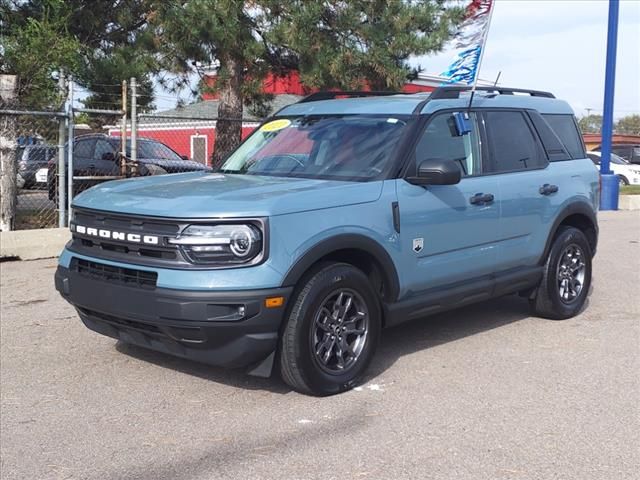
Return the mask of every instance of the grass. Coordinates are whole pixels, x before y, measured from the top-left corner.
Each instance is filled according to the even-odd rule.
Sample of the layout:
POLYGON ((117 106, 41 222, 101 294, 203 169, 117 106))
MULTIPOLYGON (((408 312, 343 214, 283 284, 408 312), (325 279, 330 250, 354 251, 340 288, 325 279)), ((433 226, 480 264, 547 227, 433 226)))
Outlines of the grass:
POLYGON ((625 185, 627 186, 622 186, 620 189, 620 194, 623 195, 640 195, 640 185, 625 185))

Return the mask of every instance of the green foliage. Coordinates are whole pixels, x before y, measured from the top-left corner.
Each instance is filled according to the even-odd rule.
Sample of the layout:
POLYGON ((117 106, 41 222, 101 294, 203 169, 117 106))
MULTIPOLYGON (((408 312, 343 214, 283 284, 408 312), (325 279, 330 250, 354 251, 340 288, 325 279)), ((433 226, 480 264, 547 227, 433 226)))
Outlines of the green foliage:
POLYGON ((136 76, 141 85, 139 103, 142 110, 153 108, 152 77, 155 65, 153 56, 140 47, 144 36, 149 4, 148 0, 0 0, 2 8, 2 29, 5 60, 1 67, 3 72, 17 74, 20 79, 21 88, 19 95, 21 105, 37 108, 44 108, 60 101, 52 73, 62 69, 91 94, 85 103, 89 107, 108 109, 121 108, 121 80, 136 76))
POLYGON ((640 115, 636 114, 632 114, 621 118, 616 123, 614 129, 616 133, 621 134, 640 135, 640 115))
POLYGON ((70 17, 69 9, 63 0, 48 0, 43 2, 42 14, 38 17, 25 18, 23 22, 17 22, 5 1, 2 5, 3 15, 3 34, 4 60, 0 68, 3 73, 18 74, 18 97, 21 106, 29 108, 58 108, 63 100, 56 85, 57 81, 54 74, 62 69, 69 71, 77 70, 81 62, 82 47, 77 40, 70 35, 67 29, 67 23, 70 17))
POLYGON ((592 114, 581 117, 578 121, 579 126, 582 133, 600 133, 602 128, 602 122, 603 120, 602 115, 592 114))

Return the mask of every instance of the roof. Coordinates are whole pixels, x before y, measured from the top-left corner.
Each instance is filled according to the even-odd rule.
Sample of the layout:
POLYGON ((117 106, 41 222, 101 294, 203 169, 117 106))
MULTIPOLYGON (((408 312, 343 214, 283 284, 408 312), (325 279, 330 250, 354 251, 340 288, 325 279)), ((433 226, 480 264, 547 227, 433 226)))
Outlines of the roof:
MULTIPOLYGON (((147 116, 141 116, 138 124, 152 123, 157 121, 157 118, 174 118, 182 120, 210 120, 215 121, 218 117, 219 100, 206 100, 168 110, 154 113, 147 116)), ((297 95, 285 94, 280 95, 276 95, 270 105, 271 114, 290 104, 298 102, 302 97, 297 95)), ((246 107, 243 110, 243 120, 250 122, 257 122, 263 119, 251 114, 246 107)))
MULTIPOLYGON (((280 111, 278 115, 309 115, 340 114, 387 114, 406 115, 412 114, 419 105, 430 97, 430 93, 417 93, 415 94, 405 94, 348 98, 315 101, 291 105, 280 111)), ((574 114, 567 102, 553 98, 526 95, 494 94, 479 91, 474 94, 473 107, 515 108, 535 109, 542 113, 555 114, 574 114)), ((439 110, 451 108, 467 108, 469 103, 469 93, 465 92, 458 98, 446 98, 429 100, 421 109, 421 114, 428 114, 439 110)))

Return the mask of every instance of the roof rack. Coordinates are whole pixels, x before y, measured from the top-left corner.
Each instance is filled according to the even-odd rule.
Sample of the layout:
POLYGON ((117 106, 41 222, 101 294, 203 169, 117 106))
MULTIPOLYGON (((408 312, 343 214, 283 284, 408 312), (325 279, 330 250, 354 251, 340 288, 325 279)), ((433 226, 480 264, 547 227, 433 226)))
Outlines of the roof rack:
MULTIPOLYGON (((491 92, 502 95, 527 94, 533 97, 556 98, 553 94, 549 92, 525 89, 500 87, 494 86, 481 86, 476 87, 476 91, 491 92)), ((430 97, 430 100, 441 99, 455 99, 460 98, 460 93, 472 90, 472 86, 442 86, 433 91, 430 97)))
POLYGON ((305 97, 296 103, 305 103, 324 100, 328 100, 340 98, 353 98, 375 96, 385 96, 401 94, 403 92, 389 91, 325 91, 314 93, 305 97))

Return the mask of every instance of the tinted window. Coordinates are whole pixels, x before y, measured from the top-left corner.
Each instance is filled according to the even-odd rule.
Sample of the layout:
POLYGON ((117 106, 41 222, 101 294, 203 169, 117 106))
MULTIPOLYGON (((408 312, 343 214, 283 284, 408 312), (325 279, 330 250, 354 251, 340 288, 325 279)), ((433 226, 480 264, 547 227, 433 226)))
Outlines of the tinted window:
POLYGON ((96 144, 94 156, 95 159, 102 160, 104 153, 112 153, 115 157, 115 150, 111 143, 107 141, 103 140, 98 140, 96 144))
POLYGON ((77 140, 74 144, 73 148, 74 152, 74 156, 83 157, 93 157, 93 151, 96 140, 94 139, 88 139, 86 140, 77 140))
POLYGON ((471 118, 472 131, 462 136, 458 135, 452 113, 438 115, 431 120, 422 135, 416 148, 415 155, 416 168, 420 163, 434 159, 443 159, 455 162, 461 168, 463 176, 478 175, 480 171, 481 164, 477 124, 474 113, 471 118))
POLYGON ((563 143, 571 157, 574 159, 584 158, 585 154, 580 136, 573 117, 572 115, 554 115, 548 114, 543 116, 563 143))
POLYGON ((522 112, 485 112, 489 149, 489 157, 485 163, 485 170, 490 173, 519 171, 544 167, 547 162, 522 112))

